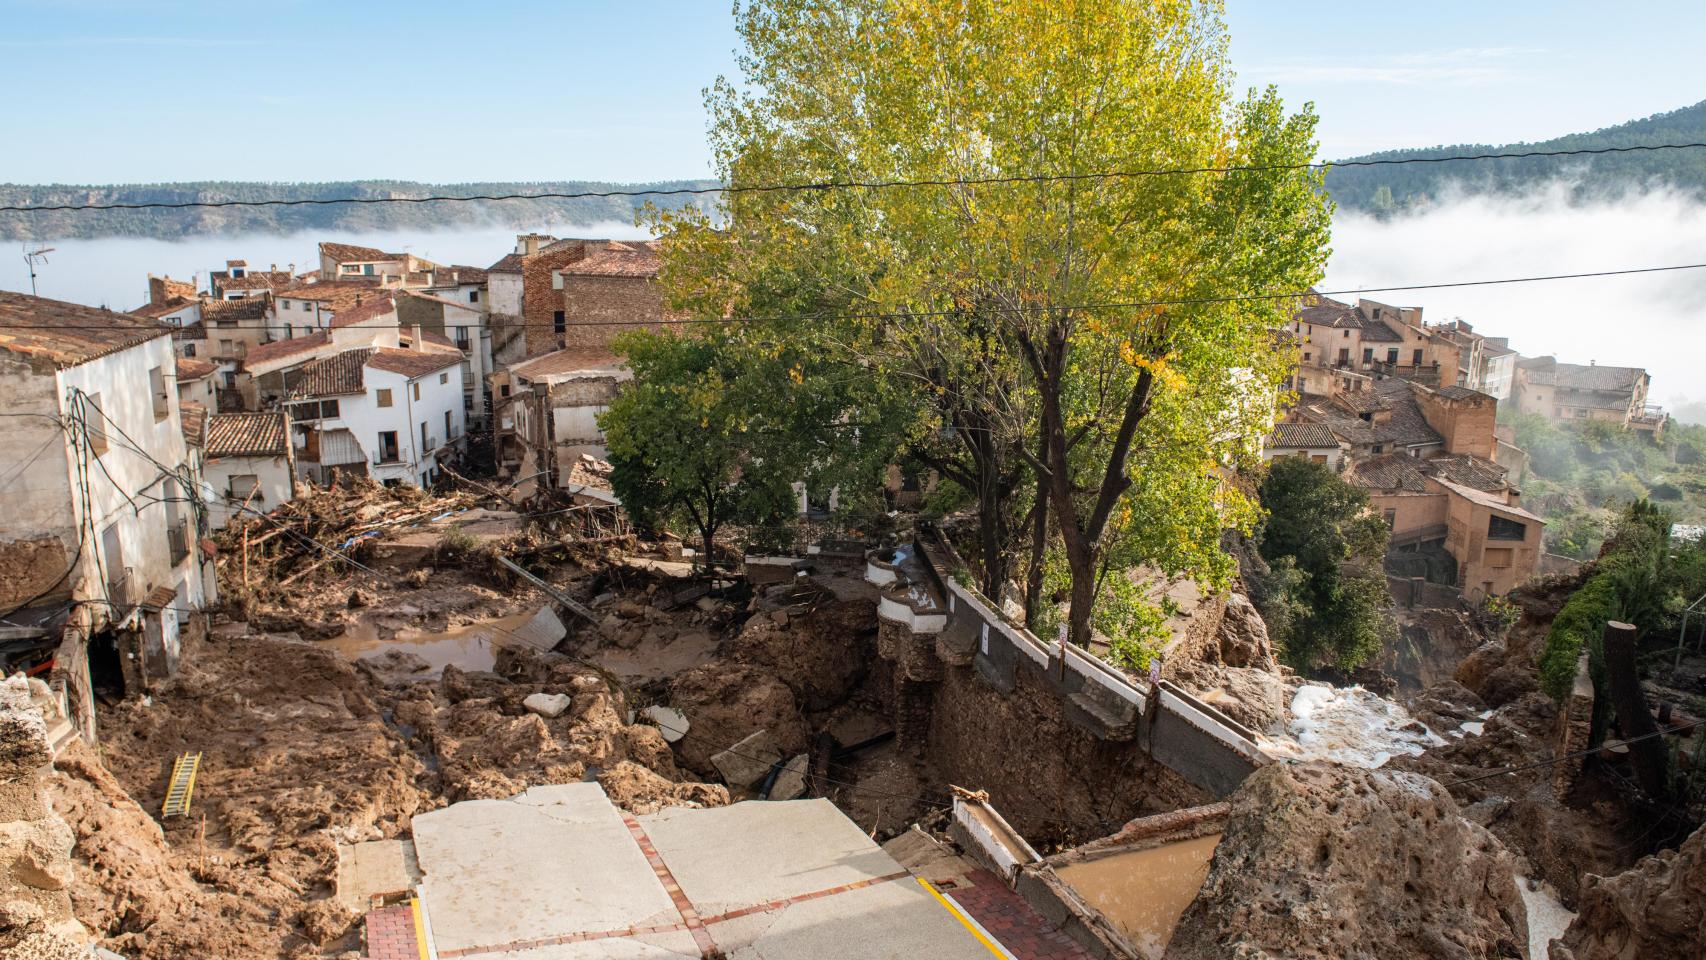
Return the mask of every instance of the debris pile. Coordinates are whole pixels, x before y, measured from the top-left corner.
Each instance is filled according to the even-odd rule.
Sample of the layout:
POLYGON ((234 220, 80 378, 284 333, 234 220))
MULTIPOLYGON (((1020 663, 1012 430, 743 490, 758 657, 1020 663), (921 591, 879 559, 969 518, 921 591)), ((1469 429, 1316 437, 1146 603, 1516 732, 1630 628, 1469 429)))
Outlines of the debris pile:
POLYGON ((89 936, 73 915, 69 891, 73 878, 70 856, 74 837, 65 820, 48 805, 44 789, 51 752, 44 715, 35 701, 48 699, 47 689, 38 681, 26 681, 21 675, 0 680, 0 954, 16 960, 67 960, 88 955, 89 936))
POLYGON ((1706 957, 1706 827, 1696 831, 1679 849, 1644 859, 1628 871, 1612 877, 1592 877, 1583 885, 1578 915, 1552 950, 1552 960, 1594 960, 1630 957, 1706 957))
POLYGON ((1308 764, 1272 764, 1252 774, 1232 797, 1230 814, 1200 894, 1181 918, 1165 955, 1171 960, 1293 956, 1305 944, 1311 956, 1433 960, 1446 957, 1523 957, 1528 943, 1525 907, 1513 876, 1514 860, 1491 834, 1463 818, 1455 801, 1439 784, 1415 774, 1308 764))

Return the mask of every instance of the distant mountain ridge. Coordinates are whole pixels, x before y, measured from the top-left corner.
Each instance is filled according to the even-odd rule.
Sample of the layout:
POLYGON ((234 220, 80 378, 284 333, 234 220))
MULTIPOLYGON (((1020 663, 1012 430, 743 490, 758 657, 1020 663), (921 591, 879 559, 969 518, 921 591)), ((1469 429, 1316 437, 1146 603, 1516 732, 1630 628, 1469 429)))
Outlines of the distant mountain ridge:
MULTIPOLYGON (((648 200, 661 208, 710 205, 714 197, 685 195, 471 203, 355 204, 82 212, 0 213, 0 241, 137 236, 168 240, 210 234, 431 230, 467 226, 530 227, 631 221, 648 200)), ((1511 193, 1561 178, 1571 181, 1579 197, 1659 185, 1706 194, 1706 148, 1565 158, 1530 158, 1396 166, 1331 168, 1326 186, 1341 209, 1384 215, 1437 202, 1452 186, 1467 193, 1511 193)), ((642 183, 576 181, 433 184, 410 181, 362 180, 318 183, 281 183, 229 181, 112 185, 0 185, 0 206, 282 199, 318 199, 560 193, 715 187, 713 180, 682 180, 642 183)), ((1345 159, 1360 160, 1439 157, 1475 153, 1586 149, 1663 143, 1706 142, 1706 100, 1695 105, 1591 132, 1528 143, 1455 145, 1381 152, 1345 159)))
MULTIPOLYGON (((0 240, 90 239, 99 237, 132 236, 171 240, 202 234, 287 233, 310 230, 356 232, 444 229, 451 226, 502 226, 525 227, 631 221, 648 200, 665 209, 709 203, 711 196, 680 195, 457 203, 398 203, 14 213, 0 213, 0 240)), ((280 183, 229 181, 111 185, 34 185, 0 184, 0 205, 98 204, 282 199, 286 200, 596 192, 647 189, 695 189, 717 186, 712 180, 682 180, 642 183, 617 183, 582 181, 434 184, 407 181, 362 180, 318 183, 280 183)))
MULTIPOLYGON (((1340 208, 1382 214, 1424 206, 1441 198, 1451 184, 1467 193, 1511 193, 1561 178, 1571 181, 1578 197, 1662 185, 1693 192, 1706 192, 1706 148, 1614 154, 1566 158, 1544 157, 1371 167, 1338 167, 1328 171, 1326 186, 1340 208)), ((1706 141, 1706 100, 1687 107, 1587 133, 1572 134, 1542 141, 1499 145, 1467 144, 1379 152, 1345 159, 1358 161, 1439 157, 1478 153, 1568 150, 1706 141)))

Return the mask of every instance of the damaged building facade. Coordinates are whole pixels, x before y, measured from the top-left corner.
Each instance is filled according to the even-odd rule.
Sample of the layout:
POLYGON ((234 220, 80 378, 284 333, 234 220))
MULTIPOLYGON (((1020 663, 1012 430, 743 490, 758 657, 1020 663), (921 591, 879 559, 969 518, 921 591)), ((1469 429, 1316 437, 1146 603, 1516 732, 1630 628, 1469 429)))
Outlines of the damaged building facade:
POLYGON ((170 328, 143 318, 18 294, 0 292, 0 392, 9 425, 0 437, 0 459, 9 465, 3 491, 8 506, 0 523, 0 602, 5 604, 7 667, 28 669, 52 660, 52 682, 65 710, 85 735, 92 735, 94 685, 135 692, 175 670, 182 631, 200 628, 195 612, 214 600, 215 587, 202 545, 207 522, 172 380, 176 357, 170 328))

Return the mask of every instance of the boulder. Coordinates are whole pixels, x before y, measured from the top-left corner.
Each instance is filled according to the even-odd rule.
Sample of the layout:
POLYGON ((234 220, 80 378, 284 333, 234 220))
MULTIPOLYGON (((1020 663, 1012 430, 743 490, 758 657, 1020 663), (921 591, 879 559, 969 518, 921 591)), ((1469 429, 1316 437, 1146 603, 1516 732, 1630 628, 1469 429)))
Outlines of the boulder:
POLYGON ((803 753, 793 757, 780 770, 767 799, 775 801, 796 799, 805 793, 809 756, 803 753))
POLYGON ((730 786, 737 789, 752 787, 758 784, 782 758, 774 737, 766 730, 760 730, 710 758, 710 762, 722 775, 725 782, 730 786))
POLYGON ((1706 957, 1706 828, 1700 828, 1676 850, 1645 858, 1632 868, 1611 878, 1591 876, 1584 881, 1578 900, 1578 914, 1561 938, 1551 945, 1550 960, 1609 960, 1625 958, 1706 957))
POLYGON ((1219 652, 1221 661, 1231 667, 1250 667, 1272 671, 1275 663, 1267 628, 1260 614, 1248 598, 1241 594, 1234 593, 1229 596, 1219 633, 1219 652))
POLYGON ((669 743, 676 743, 690 730, 690 723, 682 712, 671 707, 659 705, 653 705, 640 710, 640 717, 657 726, 664 740, 669 743))
POLYGON ((542 692, 531 694, 524 698, 522 704, 525 709, 547 719, 555 719, 567 711, 571 703, 571 698, 566 694, 551 694, 542 692))
POLYGON ((1451 960, 1525 956, 1528 938, 1525 906, 1513 876, 1514 860, 1493 835, 1464 819, 1451 795, 1437 782, 1418 774, 1312 764, 1271 764, 1253 773, 1232 797, 1229 817, 1199 896, 1183 914, 1165 954, 1169 960, 1265 959, 1286 957, 1451 960))

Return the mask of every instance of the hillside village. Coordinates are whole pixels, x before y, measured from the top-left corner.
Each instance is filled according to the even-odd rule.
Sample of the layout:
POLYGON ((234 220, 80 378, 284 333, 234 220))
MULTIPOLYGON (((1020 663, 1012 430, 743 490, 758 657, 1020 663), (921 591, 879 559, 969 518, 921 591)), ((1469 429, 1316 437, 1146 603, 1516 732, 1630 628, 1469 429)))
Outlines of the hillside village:
MULTIPOLYGON (((1553 283, 1698 270, 1700 264, 1385 280, 1354 295, 1327 282, 1338 228, 1312 102, 1289 108, 1276 87, 1239 94, 1219 5, 779 1, 735 7, 736 72, 703 89, 712 180, 505 195, 471 182, 430 198, 403 182, 50 187, 1 213, 68 231, 85 215, 162 238, 207 213, 223 269, 140 268, 126 303, 76 303, 35 294, 40 247, 24 248, 31 293, 0 291, 0 958, 24 960, 489 960, 899 958, 1042 960, 1619 960, 1706 957, 1706 428, 1653 402, 1682 386, 1516 336, 1511 315, 1442 316, 1434 290, 1507 284, 1562 297, 1553 283), (302 226, 324 205, 374 210, 374 223, 506 223, 543 202, 631 217, 647 240, 593 238, 600 228, 532 228, 459 264, 302 233, 299 262, 254 262, 222 211, 302 226)), ((1340 180, 1378 218, 1427 204, 1446 180, 1400 165, 1544 162, 1431 151, 1340 180)), ((1686 166, 1706 144, 1657 142, 1603 162, 1686 166)))

